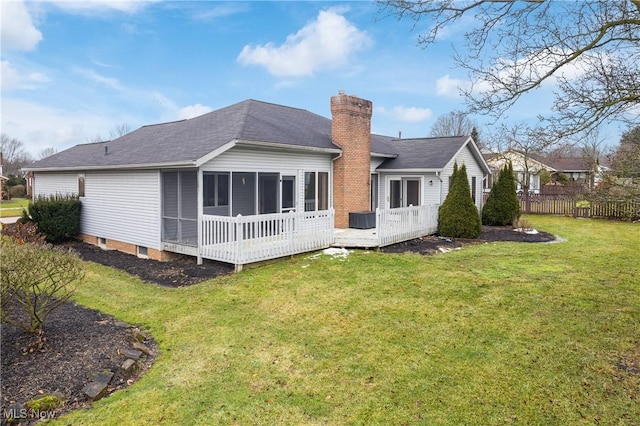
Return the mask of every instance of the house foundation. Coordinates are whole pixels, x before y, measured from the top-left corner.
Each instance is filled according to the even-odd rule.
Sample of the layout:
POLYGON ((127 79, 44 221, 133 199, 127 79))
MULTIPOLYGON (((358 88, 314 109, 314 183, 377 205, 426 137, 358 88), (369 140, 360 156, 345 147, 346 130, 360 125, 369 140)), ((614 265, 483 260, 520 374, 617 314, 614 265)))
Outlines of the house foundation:
POLYGON ((116 240, 99 237, 87 234, 80 234, 79 239, 83 242, 97 246, 105 250, 116 250, 139 257, 162 261, 170 261, 175 259, 181 255, 170 252, 158 250, 116 240))

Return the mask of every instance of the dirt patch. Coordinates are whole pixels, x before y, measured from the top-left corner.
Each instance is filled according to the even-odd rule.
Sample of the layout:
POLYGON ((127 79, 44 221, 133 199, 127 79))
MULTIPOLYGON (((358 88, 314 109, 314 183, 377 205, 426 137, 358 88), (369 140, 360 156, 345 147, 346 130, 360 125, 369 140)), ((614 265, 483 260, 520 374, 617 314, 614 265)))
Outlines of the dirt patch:
POLYGON ((481 233, 477 239, 450 238, 434 236, 427 236, 388 246, 381 249, 382 252, 393 253, 413 252, 428 255, 446 252, 452 250, 461 248, 467 245, 491 242, 505 241, 531 243, 550 242, 556 240, 555 236, 546 232, 537 231, 537 233, 517 232, 511 227, 495 227, 483 226, 481 233))

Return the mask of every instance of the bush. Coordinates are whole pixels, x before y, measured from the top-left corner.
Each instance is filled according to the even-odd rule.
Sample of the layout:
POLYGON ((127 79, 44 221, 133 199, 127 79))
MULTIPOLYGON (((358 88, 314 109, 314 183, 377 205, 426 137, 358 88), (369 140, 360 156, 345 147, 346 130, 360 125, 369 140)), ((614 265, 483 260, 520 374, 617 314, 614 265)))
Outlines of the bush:
POLYGON ((445 200, 439 209, 438 224, 438 231, 441 236, 463 238, 477 238, 481 231, 481 221, 477 208, 472 199, 466 171, 466 166, 464 164, 459 168, 455 163, 451 186, 448 194, 445 200))
POLYGON ((482 211, 482 223, 491 226, 501 226, 512 225, 520 216, 520 204, 516 190, 516 184, 511 163, 507 163, 501 170, 498 177, 491 190, 482 211))
POLYGON ((75 290, 74 283, 83 277, 80 259, 70 250, 43 244, 28 243, 19 244, 7 237, 3 237, 0 255, 0 274, 3 278, 0 282, 1 303, 0 310, 0 320, 30 333, 41 335, 43 323, 51 312, 68 300, 75 290))
POLYGON ((39 197, 33 202, 29 203, 29 210, 30 220, 37 224, 39 231, 44 234, 47 242, 51 243, 55 243, 75 237, 80 233, 80 221, 81 203, 78 197, 74 195, 54 195, 47 197, 39 197))
POLYGON ((45 242, 44 236, 38 232, 37 226, 31 222, 23 222, 21 217, 15 224, 7 224, 2 227, 1 234, 9 237, 17 244, 33 243, 42 244, 45 242))
POLYGON ((15 197, 23 197, 25 194, 25 185, 19 184, 9 187, 9 193, 12 198, 15 197))

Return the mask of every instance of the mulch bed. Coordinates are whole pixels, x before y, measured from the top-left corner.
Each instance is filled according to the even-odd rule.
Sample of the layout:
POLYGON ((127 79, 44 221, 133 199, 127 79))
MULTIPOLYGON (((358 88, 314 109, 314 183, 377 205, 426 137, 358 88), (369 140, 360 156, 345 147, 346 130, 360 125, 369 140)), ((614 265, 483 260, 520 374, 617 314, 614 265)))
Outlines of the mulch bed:
MULTIPOLYGON (((117 373, 108 391, 112 392, 127 385, 137 378, 124 378, 119 370, 125 358, 117 350, 128 346, 131 333, 130 327, 103 313, 68 302, 52 313, 44 324, 46 341, 42 351, 29 352, 28 348, 33 342, 33 337, 7 324, 1 324, 1 372, 2 410, 20 409, 26 401, 48 394, 61 395, 65 401, 64 406, 55 412, 55 416, 90 403, 80 390, 94 375, 104 370, 110 370, 117 373)), ((66 245, 74 249, 82 259, 120 269, 138 277, 144 281, 162 286, 177 287, 192 285, 234 271, 231 266, 216 262, 205 261, 202 265, 198 265, 193 258, 186 257, 170 262, 158 262, 115 251, 105 251, 97 247, 81 242, 71 242, 66 245)), ((477 240, 452 239, 429 236, 386 247, 381 250, 388 253, 413 252, 429 255, 473 244, 494 241, 549 242, 555 239, 553 235, 543 232, 532 234, 515 232, 509 227, 485 227, 477 240)), ((140 373, 149 368, 155 356, 148 356, 140 373)), ((21 424, 34 424, 37 419, 32 417, 21 420, 21 424)), ((156 353, 156 344, 150 337, 146 344, 156 353)), ((3 415, 2 424, 7 423, 3 415)))
POLYGON ((483 226, 481 233, 477 239, 448 238, 435 236, 427 236, 384 247, 380 251, 387 253, 394 253, 413 252, 428 255, 440 253, 461 248, 466 245, 505 241, 529 243, 536 243, 551 242, 555 240, 555 236, 546 232, 531 233, 519 232, 514 231, 511 227, 487 226, 483 226))
POLYGON ((186 256, 179 257, 177 260, 164 262, 140 258, 129 254, 113 250, 105 250, 93 245, 81 242, 73 241, 64 244, 76 251, 83 260, 89 261, 116 268, 138 277, 144 281, 167 287, 178 287, 191 285, 223 275, 233 273, 233 266, 219 262, 204 260, 202 264, 198 265, 194 257, 186 256))

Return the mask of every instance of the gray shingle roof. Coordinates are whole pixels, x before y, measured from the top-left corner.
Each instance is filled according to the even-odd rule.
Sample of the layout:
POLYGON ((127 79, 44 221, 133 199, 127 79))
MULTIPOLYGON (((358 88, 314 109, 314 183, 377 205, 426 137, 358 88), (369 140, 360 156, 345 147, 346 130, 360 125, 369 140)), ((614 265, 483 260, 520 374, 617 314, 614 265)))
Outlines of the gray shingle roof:
POLYGON ((112 141, 79 145, 32 164, 26 169, 43 169, 85 167, 137 166, 163 164, 189 164, 234 140, 265 142, 304 148, 339 150, 331 141, 331 120, 305 110, 252 100, 248 100, 187 120, 145 126, 112 141), (108 155, 105 155, 105 147, 108 147, 108 155))
POLYGON ((444 168, 455 155, 459 151, 469 138, 468 136, 457 136, 453 137, 445 137, 410 139, 395 139, 387 143, 395 149, 398 155, 397 158, 385 160, 377 169, 386 170, 419 169, 426 170, 435 170, 444 168))
MULTIPOLYGON (((247 100, 191 119, 145 126, 112 141, 85 144, 81 144, 30 165, 25 170, 49 170, 136 167, 157 167, 161 165, 193 165, 200 159, 233 141, 268 143, 302 149, 319 149, 339 152, 339 148, 331 142, 331 120, 305 110, 253 100, 247 100)), ((469 137, 456 137, 413 139, 403 139, 371 134, 371 155, 388 157, 379 169, 442 169, 464 144, 469 137)))

